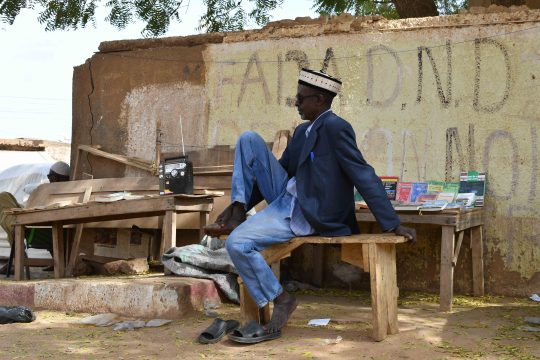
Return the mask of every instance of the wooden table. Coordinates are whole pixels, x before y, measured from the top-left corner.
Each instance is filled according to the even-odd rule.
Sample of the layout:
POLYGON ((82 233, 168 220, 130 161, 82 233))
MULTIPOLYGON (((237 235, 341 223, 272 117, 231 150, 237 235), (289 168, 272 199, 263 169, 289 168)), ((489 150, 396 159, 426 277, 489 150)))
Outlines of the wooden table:
MULTIPOLYGON (((206 225, 209 213, 212 209, 214 195, 179 195, 164 196, 147 196, 141 199, 133 200, 124 200, 103 203, 99 202, 91 202, 83 204, 75 204, 59 207, 39 209, 38 208, 14 210, 12 213, 15 232, 15 280, 22 280, 24 260, 24 226, 41 225, 47 225, 52 226, 53 242, 53 257, 55 278, 65 277, 65 268, 63 229, 64 225, 123 219, 138 218, 156 216, 163 216, 161 247, 161 254, 176 243, 176 214, 181 213, 200 212, 200 228, 206 225)), ((71 252, 70 265, 74 257, 78 256, 78 252, 74 248, 71 252)))
MULTIPOLYGON (((440 288, 440 311, 450 311, 452 308, 454 268, 457 262, 458 257, 463 239, 464 231, 469 231, 471 242, 472 266, 473 296, 484 296, 483 253, 483 208, 473 208, 475 209, 457 210, 447 210, 439 212, 432 212, 420 214, 416 211, 398 212, 400 218, 402 223, 415 224, 427 224, 440 225, 442 229, 441 234, 440 288)), ((357 222, 372 222, 376 221, 374 217, 370 211, 366 209, 359 209, 356 213, 357 222)))

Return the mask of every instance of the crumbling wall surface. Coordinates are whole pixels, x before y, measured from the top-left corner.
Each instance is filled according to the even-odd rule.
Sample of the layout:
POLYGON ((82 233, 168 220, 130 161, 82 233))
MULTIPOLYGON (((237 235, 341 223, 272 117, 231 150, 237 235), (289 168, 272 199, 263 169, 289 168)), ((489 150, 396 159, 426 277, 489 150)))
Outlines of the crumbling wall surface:
MULTIPOLYGON (((105 151, 143 159, 150 162, 155 161, 157 130, 162 131, 163 151, 179 152, 181 139, 180 121, 182 120, 185 142, 194 146, 206 143, 207 96, 205 86, 205 67, 202 57, 203 45, 187 48, 172 48, 166 47, 121 51, 117 50, 100 52, 91 57, 85 64, 75 68, 73 92, 73 138, 72 156, 76 156, 76 146, 83 144, 99 146, 105 151)), ((85 154, 80 161, 81 171, 92 174, 95 178, 149 175, 145 171, 119 165, 111 161, 85 154)))
MULTIPOLYGON (((540 84, 540 11, 519 9, 511 12, 491 12, 486 13, 391 21, 378 17, 303 18, 274 22, 259 30, 178 38, 121 41, 102 44, 102 51, 91 58, 92 88, 88 93, 88 81, 74 85, 74 103, 86 101, 86 108, 74 115, 74 129, 79 125, 86 133, 78 139, 83 143, 101 144, 108 150, 152 159, 155 128, 168 129, 169 142, 178 142, 178 118, 183 117, 191 146, 232 145, 239 134, 247 129, 259 131, 267 141, 271 141, 277 129, 292 129, 301 121, 293 105, 299 67, 319 69, 328 48, 334 49, 327 72, 343 79, 343 92, 334 102, 334 111, 353 124, 361 150, 380 175, 397 175, 404 181, 440 179, 457 180, 459 171, 472 170, 488 171, 488 191, 485 210, 484 253, 486 289, 492 293, 526 294, 540 289, 540 233, 538 184, 538 102, 536 94, 540 84), (87 114, 91 103, 92 115, 87 114)), ((398 250, 401 287, 438 288, 430 273, 438 273, 439 250, 437 231, 423 231, 418 246, 398 250)), ((455 276, 458 287, 470 278, 470 258, 464 255, 455 276)), ((101 176, 115 173, 113 167, 99 168, 93 170, 101 176)), ((88 73, 88 63, 75 71, 88 73)))

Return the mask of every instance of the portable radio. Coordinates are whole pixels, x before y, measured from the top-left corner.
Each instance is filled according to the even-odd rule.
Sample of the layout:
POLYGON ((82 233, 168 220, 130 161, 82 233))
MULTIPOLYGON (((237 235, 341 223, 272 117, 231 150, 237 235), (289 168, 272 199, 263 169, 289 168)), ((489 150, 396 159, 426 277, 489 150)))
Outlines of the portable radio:
POLYGON ((187 156, 178 156, 180 157, 167 158, 162 162, 159 169, 160 191, 160 195, 173 194, 193 194, 193 166, 192 162, 188 160, 187 156))
POLYGON ((161 162, 159 169, 159 173, 160 195, 175 194, 193 194, 194 183, 193 182, 193 166, 192 162, 188 160, 188 157, 185 152, 183 133, 182 118, 180 118, 180 124, 182 147, 182 155, 178 157, 166 158, 161 162))

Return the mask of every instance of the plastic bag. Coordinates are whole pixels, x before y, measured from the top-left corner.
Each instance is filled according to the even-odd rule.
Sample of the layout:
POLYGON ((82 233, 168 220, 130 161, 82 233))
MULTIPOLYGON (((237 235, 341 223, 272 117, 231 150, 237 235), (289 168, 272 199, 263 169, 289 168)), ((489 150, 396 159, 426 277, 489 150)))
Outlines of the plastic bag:
POLYGON ((36 317, 32 310, 26 307, 20 306, 0 306, 0 324, 16 323, 17 322, 26 323, 34 321, 36 317))

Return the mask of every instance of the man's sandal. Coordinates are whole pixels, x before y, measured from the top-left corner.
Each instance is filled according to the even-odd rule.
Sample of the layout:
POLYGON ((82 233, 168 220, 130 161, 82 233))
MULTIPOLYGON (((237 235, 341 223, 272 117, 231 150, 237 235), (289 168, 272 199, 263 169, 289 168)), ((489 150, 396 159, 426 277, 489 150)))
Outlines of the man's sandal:
POLYGON ((262 326, 257 322, 252 320, 247 323, 242 327, 238 329, 233 331, 228 337, 232 341, 240 343, 249 344, 259 343, 264 341, 273 340, 281 337, 281 330, 276 332, 270 333, 262 326))
POLYGON ((216 343, 222 339, 226 334, 228 334, 239 327, 239 322, 235 320, 223 320, 219 318, 216 318, 211 325, 202 332, 197 339, 199 343, 204 344, 212 344, 216 343))

